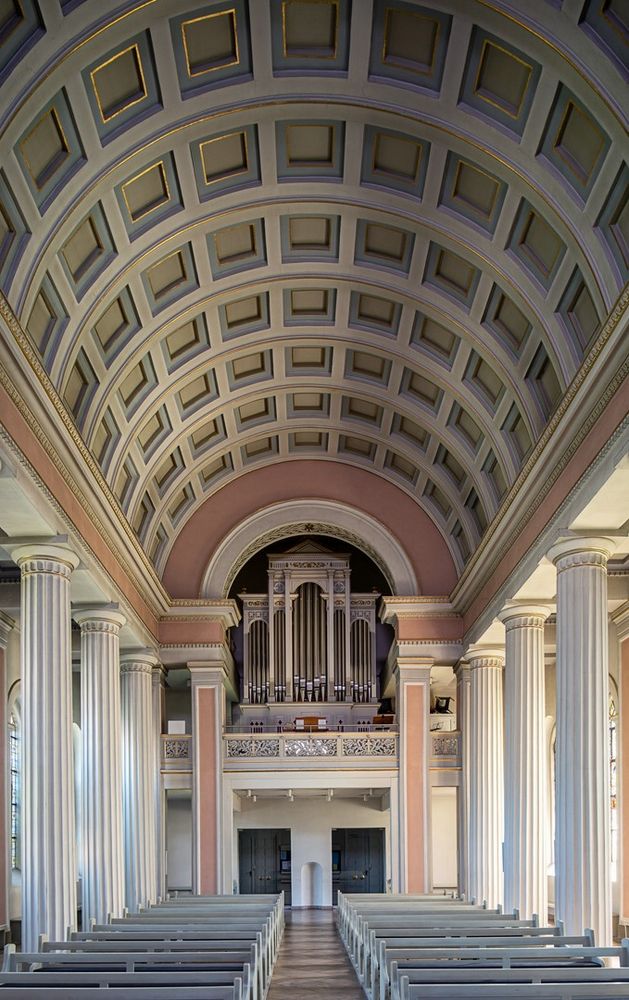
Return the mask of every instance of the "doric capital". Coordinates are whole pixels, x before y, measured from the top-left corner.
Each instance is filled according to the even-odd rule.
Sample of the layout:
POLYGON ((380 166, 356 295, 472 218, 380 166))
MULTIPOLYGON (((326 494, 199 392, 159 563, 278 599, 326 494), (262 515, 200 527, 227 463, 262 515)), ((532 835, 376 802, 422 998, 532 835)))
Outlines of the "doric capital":
POLYGON ((471 645, 466 651, 465 658, 469 663, 470 669, 487 668, 504 669, 505 655, 504 647, 496 646, 471 645))
POLYGON ((100 607, 97 606, 74 608, 72 614, 74 621, 80 626, 81 634, 94 633, 101 633, 119 635, 120 628, 126 624, 126 618, 117 609, 117 605, 104 605, 100 607))
POLYGON ((521 628, 534 628, 543 629, 544 623, 551 613, 551 606, 541 603, 512 603, 499 612, 498 617, 504 624, 507 632, 521 628))
POLYGON ((142 649, 135 651, 126 650, 122 652, 120 659, 120 666, 121 674, 145 674, 150 677, 154 668, 160 664, 159 657, 151 650, 142 649))
POLYGON ((33 574, 44 574, 69 578, 72 572, 79 564, 80 560, 78 555, 69 546, 59 543, 43 542, 31 541, 14 545, 8 543, 3 546, 10 552, 11 557, 19 566, 23 577, 33 574))
POLYGON ((583 536, 575 535, 569 538, 562 539, 553 545, 548 553, 548 558, 555 564, 558 573, 574 568, 589 567, 606 569, 608 560, 617 548, 617 543, 613 538, 604 536, 583 536))

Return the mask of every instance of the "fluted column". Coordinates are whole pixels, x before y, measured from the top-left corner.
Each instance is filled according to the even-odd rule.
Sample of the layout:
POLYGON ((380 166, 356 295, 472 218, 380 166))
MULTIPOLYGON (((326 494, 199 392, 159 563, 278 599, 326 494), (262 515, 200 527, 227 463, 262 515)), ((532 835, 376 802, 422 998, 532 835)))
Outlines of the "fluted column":
POLYGON ((557 568, 557 689, 555 887, 556 916, 565 922, 566 934, 581 934, 586 927, 593 927, 597 945, 612 944, 611 907, 608 720, 608 646, 607 561, 615 547, 611 539, 574 537, 554 545, 549 554, 557 568))
POLYGON ((457 803, 458 881, 459 893, 470 899, 469 877, 470 811, 470 772, 471 768, 470 751, 471 683, 469 663, 461 660, 455 668, 457 687, 456 709, 457 713, 457 727, 461 734, 461 759, 462 763, 457 803))
POLYGON ((503 892, 502 855, 504 805, 503 762, 503 680, 504 653, 500 650, 471 647, 466 654, 471 673, 470 698, 470 792, 469 881, 470 895, 480 903, 485 900, 490 908, 502 903, 503 892))
POLYGON ((43 933, 54 939, 64 939, 68 928, 76 929, 76 857, 72 719, 70 578, 79 561, 74 552, 62 545, 30 544, 13 548, 12 557, 21 568, 22 756, 22 946, 27 952, 36 950, 39 935, 43 933))
POLYGON ((504 911, 519 909, 521 917, 529 919, 535 912, 545 924, 547 912, 547 885, 545 839, 547 804, 546 792, 545 715, 544 624, 551 610, 543 605, 514 605, 503 610, 499 616, 505 625, 505 814, 504 853, 504 911))
POLYGON ((156 896, 162 899, 166 893, 165 846, 165 822, 164 795, 162 787, 161 762, 161 737, 163 729, 165 689, 165 682, 166 672, 160 663, 152 669, 153 732, 155 761, 154 768, 154 798, 155 820, 156 868, 156 896))
POLYGON ((153 724, 152 671, 158 662, 153 654, 145 651, 121 656, 123 795, 124 848, 125 860, 125 893, 126 905, 132 913, 156 898, 156 851, 154 793, 155 744, 153 724))
POLYGON ((15 624, 12 618, 0 610, 0 733, 3 737, 0 741, 0 926, 9 926, 9 891, 11 872, 10 790, 8 755, 7 700, 7 667, 5 658, 9 635, 15 624))
POLYGON ((81 630, 81 722, 83 742, 82 759, 82 843, 83 871, 82 894, 82 923, 84 931, 89 929, 92 918, 98 923, 106 922, 108 915, 121 916, 124 905, 124 862, 123 841, 119 632, 125 621, 124 616, 112 608, 91 608, 75 611, 73 616, 81 630))

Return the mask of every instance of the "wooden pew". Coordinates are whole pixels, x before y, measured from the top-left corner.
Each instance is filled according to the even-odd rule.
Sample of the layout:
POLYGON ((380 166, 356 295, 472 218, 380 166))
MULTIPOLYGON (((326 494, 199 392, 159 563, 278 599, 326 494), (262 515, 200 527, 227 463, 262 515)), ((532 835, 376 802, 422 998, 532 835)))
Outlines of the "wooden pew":
POLYGON ((493 984, 409 985, 402 981, 402 987, 404 1000, 516 1000, 594 1000, 626 1000, 629 995, 627 985, 623 983, 585 983, 493 984))
POLYGON ((408 1000, 408 986, 422 985, 491 983, 512 985, 530 983, 625 983, 629 994, 629 968, 610 968, 590 967, 568 968, 526 968, 508 969, 487 967, 458 969, 453 968, 418 970, 407 970, 401 977, 393 962, 391 968, 391 1000, 408 1000), (407 987, 407 993, 403 994, 402 983, 407 987))

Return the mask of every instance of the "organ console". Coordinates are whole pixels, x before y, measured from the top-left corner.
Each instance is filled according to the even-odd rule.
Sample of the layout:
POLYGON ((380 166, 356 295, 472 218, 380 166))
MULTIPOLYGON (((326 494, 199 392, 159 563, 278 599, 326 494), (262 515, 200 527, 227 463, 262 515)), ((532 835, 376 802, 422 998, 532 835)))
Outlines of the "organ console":
POLYGON ((266 594, 239 594, 243 604, 244 650, 242 703, 256 705, 277 702, 315 703, 330 702, 370 703, 377 700, 375 634, 377 593, 350 593, 350 556, 329 551, 307 541, 285 553, 268 556, 268 590, 266 594))

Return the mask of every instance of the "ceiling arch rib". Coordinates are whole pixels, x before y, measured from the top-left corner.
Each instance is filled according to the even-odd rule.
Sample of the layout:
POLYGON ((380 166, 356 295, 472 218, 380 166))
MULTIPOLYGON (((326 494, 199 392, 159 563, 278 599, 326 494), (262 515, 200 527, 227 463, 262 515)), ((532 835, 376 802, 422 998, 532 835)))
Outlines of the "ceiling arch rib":
POLYGON ((581 11, 540 11, 544 31, 501 3, 441 3, 439 11, 413 0, 376 0, 369 7, 346 0, 193 3, 159 0, 102 22, 95 0, 55 16, 21 0, 18 49, 0 45, 0 75, 9 108, 1 127, 0 217, 9 235, 0 245, 0 283, 41 355, 43 364, 158 569, 181 527, 207 496, 248 469, 310 452, 373 467, 430 510, 462 566, 569 384, 627 277, 628 256, 622 234, 627 176, 615 88, 619 83, 617 41, 601 8, 586 0, 581 11), (322 412, 295 407, 294 397, 326 397, 322 412), (28 49, 31 80, 7 71, 28 49), (426 435, 421 446, 400 430, 406 422, 426 435), (202 482, 207 463, 217 463, 217 478, 202 482), (205 425, 217 428, 202 448, 205 425))

